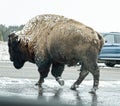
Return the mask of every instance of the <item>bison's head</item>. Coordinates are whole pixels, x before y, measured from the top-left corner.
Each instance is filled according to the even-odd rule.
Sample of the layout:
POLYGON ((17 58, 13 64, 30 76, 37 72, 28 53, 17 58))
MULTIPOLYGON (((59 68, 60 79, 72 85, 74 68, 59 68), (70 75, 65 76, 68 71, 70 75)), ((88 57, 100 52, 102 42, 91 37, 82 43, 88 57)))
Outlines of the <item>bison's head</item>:
POLYGON ((20 49, 20 40, 18 39, 18 35, 17 35, 14 33, 13 33, 9 35, 8 44, 9 49, 10 59, 13 63, 15 68, 19 69, 24 65, 25 61, 25 58, 24 60, 23 55, 20 49))

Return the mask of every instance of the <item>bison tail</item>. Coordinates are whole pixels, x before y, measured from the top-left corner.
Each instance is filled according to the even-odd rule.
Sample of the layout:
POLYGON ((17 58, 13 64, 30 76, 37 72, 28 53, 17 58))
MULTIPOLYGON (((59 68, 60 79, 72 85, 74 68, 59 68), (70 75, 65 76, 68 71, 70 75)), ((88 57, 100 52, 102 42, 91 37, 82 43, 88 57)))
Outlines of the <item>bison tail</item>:
POLYGON ((99 40, 99 52, 100 52, 104 44, 104 40, 101 34, 97 32, 97 33, 99 40))

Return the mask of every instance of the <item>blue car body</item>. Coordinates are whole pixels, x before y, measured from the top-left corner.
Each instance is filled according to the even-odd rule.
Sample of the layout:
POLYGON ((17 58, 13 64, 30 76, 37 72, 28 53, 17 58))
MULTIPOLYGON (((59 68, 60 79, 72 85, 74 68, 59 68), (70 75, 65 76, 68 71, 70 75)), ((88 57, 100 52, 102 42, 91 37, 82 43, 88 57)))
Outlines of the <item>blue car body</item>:
POLYGON ((111 32, 112 33, 105 33, 103 34, 103 38, 104 38, 106 43, 104 45, 100 53, 99 58, 98 57, 99 62, 103 62, 104 63, 108 66, 112 67, 116 64, 120 64, 120 33, 116 32, 115 33, 111 32))

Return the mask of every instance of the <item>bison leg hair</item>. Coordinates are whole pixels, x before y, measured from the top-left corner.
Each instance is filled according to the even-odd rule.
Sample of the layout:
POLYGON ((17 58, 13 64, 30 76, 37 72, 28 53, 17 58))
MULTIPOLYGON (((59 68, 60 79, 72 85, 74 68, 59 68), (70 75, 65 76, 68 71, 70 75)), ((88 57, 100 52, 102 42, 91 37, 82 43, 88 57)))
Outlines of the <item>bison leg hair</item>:
POLYGON ((38 81, 35 85, 41 87, 42 87, 42 83, 44 82, 44 78, 40 77, 38 81))
POLYGON ((76 90, 76 88, 78 88, 80 84, 88 74, 89 72, 86 70, 81 70, 79 77, 77 80, 71 87, 72 90, 76 90))
POLYGON ((99 66, 98 68, 97 63, 95 67, 96 69, 95 70, 91 72, 93 76, 94 80, 93 84, 93 88, 91 89, 90 93, 95 93, 98 88, 99 82, 99 75, 100 77, 99 66))
POLYGON ((39 66, 38 72, 40 73, 40 77, 38 81, 35 85, 39 85, 37 86, 42 87, 42 83, 44 82, 44 78, 46 78, 47 77, 50 70, 50 64, 49 67, 41 68, 39 66))
POLYGON ((78 88, 80 84, 88 74, 89 72, 87 69, 87 68, 84 62, 82 62, 81 65, 80 73, 78 79, 76 81, 71 87, 72 90, 76 90, 76 88, 78 88))
POLYGON ((51 72, 52 74, 55 78, 58 83, 62 86, 64 85, 64 81, 61 77, 62 74, 64 70, 64 64, 58 63, 54 63, 52 64, 52 68, 51 72))

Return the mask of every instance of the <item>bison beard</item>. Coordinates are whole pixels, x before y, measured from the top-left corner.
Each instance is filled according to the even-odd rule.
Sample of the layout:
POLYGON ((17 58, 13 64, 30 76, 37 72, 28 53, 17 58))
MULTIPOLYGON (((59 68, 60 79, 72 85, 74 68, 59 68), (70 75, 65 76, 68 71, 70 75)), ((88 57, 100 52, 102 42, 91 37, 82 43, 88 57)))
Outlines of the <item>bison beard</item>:
POLYGON ((38 70, 40 74, 40 78, 37 84, 35 85, 39 85, 41 88, 44 81, 44 77, 45 79, 47 77, 50 70, 50 66, 52 65, 51 72, 60 85, 64 85, 64 82, 61 77, 62 73, 63 73, 64 67, 66 64, 70 66, 74 66, 75 65, 79 62, 81 63, 80 75, 79 76, 75 83, 71 86, 71 89, 75 90, 80 84, 88 74, 90 72, 92 73, 94 80, 93 87, 91 91, 92 93, 96 93, 95 92, 98 87, 99 81, 99 68, 97 64, 97 60, 98 54, 99 54, 104 43, 102 36, 91 28, 81 23, 71 19, 66 18, 62 16, 46 14, 47 15, 40 15, 35 17, 29 21, 21 31, 14 33, 10 34, 9 37, 8 41, 9 51, 10 57, 14 64, 15 68, 19 69, 19 68, 23 67, 24 63, 27 61, 34 63, 38 66, 38 70), (15 55, 15 54, 19 54, 20 55, 15 55))

